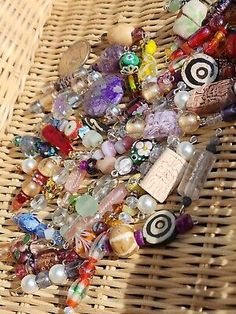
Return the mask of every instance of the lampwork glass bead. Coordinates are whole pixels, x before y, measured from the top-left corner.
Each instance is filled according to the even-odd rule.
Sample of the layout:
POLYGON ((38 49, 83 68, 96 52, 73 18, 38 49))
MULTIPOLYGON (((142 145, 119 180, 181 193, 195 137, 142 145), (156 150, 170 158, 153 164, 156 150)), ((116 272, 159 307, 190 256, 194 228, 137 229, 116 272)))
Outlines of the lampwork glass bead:
POLYGON ((29 178, 25 180, 22 185, 22 190, 27 196, 32 197, 33 197, 40 193, 41 189, 41 186, 37 184, 37 183, 32 180, 32 178, 29 178))
POLYGON ((180 127, 184 133, 191 134, 195 132, 199 127, 201 122, 200 118, 196 113, 192 112, 184 112, 183 115, 182 113, 178 119, 178 122, 180 127))
POLYGON ((133 145, 129 155, 134 164, 139 164, 146 160, 149 156, 153 147, 153 145, 151 141, 147 140, 142 140, 135 142, 133 145))
POLYGON ((121 56, 120 61, 120 66, 121 68, 127 66, 131 65, 134 66, 139 66, 140 62, 140 60, 138 56, 133 52, 129 51, 130 52, 126 52, 121 56))

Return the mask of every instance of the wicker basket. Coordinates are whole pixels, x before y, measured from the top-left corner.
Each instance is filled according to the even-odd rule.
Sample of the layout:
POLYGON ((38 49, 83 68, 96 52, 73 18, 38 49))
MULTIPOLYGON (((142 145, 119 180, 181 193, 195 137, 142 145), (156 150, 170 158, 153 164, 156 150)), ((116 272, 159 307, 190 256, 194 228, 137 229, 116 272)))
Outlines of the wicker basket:
MULTIPOLYGON (((114 313, 131 314, 143 314, 166 313, 170 314, 189 313, 236 313, 236 227, 236 199, 235 195, 236 163, 235 126, 222 123, 223 132, 215 166, 209 177, 199 201, 192 204, 188 211, 198 219, 199 223, 190 233, 183 235, 166 247, 157 249, 145 248, 132 258, 115 260, 111 259, 101 261, 87 296, 78 310, 80 314, 85 313, 110 314, 114 313)), ((0 100, 3 106, 1 111, 2 117, 7 108, 2 102, 11 104, 15 102, 13 116, 5 134, 1 137, 2 143, 0 154, 1 175, 0 180, 0 201, 1 217, 0 241, 9 241, 21 234, 11 220, 12 214, 8 212, 9 203, 23 179, 23 175, 16 170, 22 159, 22 154, 10 143, 14 135, 34 132, 35 126, 41 119, 41 115, 28 114, 27 109, 30 103, 37 98, 37 94, 45 83, 57 79, 57 66, 62 52, 77 39, 86 38, 92 45, 92 52, 88 65, 94 61, 104 47, 100 40, 101 35, 115 22, 128 22, 142 27, 146 30, 156 34, 159 51, 158 59, 160 69, 165 65, 164 50, 172 40, 171 29, 175 16, 165 13, 163 9, 165 2, 148 0, 12 0, 1 0, 1 50, 4 37, 15 44, 15 49, 10 50, 0 77, 0 100), (38 49, 38 39, 43 24, 51 12, 51 16, 44 26, 38 49), (18 64, 15 77, 13 67, 18 64), (20 89, 24 85, 23 93, 20 89)), ((7 261, 0 264, 1 273, 0 296, 0 314, 20 313, 27 314, 62 313, 68 287, 52 287, 39 291, 35 296, 22 294, 17 281, 13 277, 13 266, 7 261)), ((214 132, 214 128, 201 128, 198 132, 198 147, 204 147, 208 139, 214 132)), ((161 208, 178 209, 180 198, 176 194, 172 194, 161 208)), ((42 215, 50 218, 50 212, 42 215)), ((10 110, 7 115, 12 115, 10 110)))

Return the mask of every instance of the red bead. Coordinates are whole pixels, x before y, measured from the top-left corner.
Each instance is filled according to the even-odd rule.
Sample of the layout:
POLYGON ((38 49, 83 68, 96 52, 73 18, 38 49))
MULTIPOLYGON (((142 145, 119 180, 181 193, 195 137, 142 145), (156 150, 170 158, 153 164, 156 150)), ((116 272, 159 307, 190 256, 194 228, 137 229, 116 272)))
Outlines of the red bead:
POLYGON ((187 42, 190 47, 194 49, 195 48, 202 45, 212 34, 212 33, 211 29, 207 26, 203 26, 205 27, 202 27, 196 32, 191 36, 189 38, 187 42))
POLYGON ((13 211, 15 211, 21 209, 25 203, 29 201, 30 197, 23 193, 23 191, 20 191, 13 199, 12 204, 11 206, 13 211))
POLYGON ((134 111, 136 111, 140 106, 141 108, 141 103, 138 102, 136 103, 129 108, 126 110, 128 111, 126 111, 129 116, 131 116, 134 111))
POLYGON ((130 149, 135 140, 129 136, 125 136, 122 140, 124 146, 127 151, 130 149))
POLYGON ((193 51, 193 49, 189 46, 188 42, 185 42, 181 47, 181 48, 183 51, 185 55, 190 55, 193 51))
POLYGON ((19 279, 23 279, 28 273, 28 271, 25 265, 19 264, 21 265, 16 265, 15 268, 15 273, 18 278, 19 279))
POLYGON ((217 30, 226 24, 226 22, 224 16, 220 15, 216 15, 209 21, 209 25, 213 32, 214 31, 219 31, 217 30))
POLYGON ((79 273, 81 277, 85 278, 89 278, 93 276, 95 272, 96 268, 94 263, 92 261, 88 260, 86 260, 86 262, 85 260, 79 269, 79 273))
POLYGON ((227 57, 234 58, 236 58, 236 32, 233 32, 229 34, 226 40, 226 45, 225 50, 227 57))
POLYGON ((42 130, 42 135, 45 139, 47 141, 52 145, 58 148, 63 155, 68 156, 69 154, 73 149, 73 148, 69 140, 65 137, 64 133, 61 132, 51 125, 46 125, 42 130))
POLYGON ((79 259, 79 257, 77 253, 73 250, 68 250, 70 251, 62 249, 58 251, 58 257, 59 263, 67 263, 65 264, 72 262, 73 262, 79 259))
POLYGON ((141 28, 135 28, 131 35, 132 35, 133 44, 137 43, 143 39, 145 34, 145 31, 141 28))
POLYGON ((41 186, 45 185, 48 180, 48 177, 46 177, 43 175, 37 170, 34 173, 33 178, 32 176, 32 180, 36 183, 41 186))
POLYGON ((174 60, 182 56, 184 56, 184 53, 182 49, 179 48, 177 49, 171 54, 170 59, 171 60, 173 61, 174 60))

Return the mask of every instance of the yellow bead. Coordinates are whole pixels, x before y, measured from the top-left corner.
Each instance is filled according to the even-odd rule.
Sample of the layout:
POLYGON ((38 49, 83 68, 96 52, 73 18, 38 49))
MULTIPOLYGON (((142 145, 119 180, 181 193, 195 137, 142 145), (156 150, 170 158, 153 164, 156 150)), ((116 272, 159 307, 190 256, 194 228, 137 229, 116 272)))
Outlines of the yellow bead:
POLYGON ((149 54, 154 55, 157 51, 157 46, 154 40, 149 40, 147 44, 145 46, 145 52, 149 54))
POLYGON ((135 117, 128 120, 128 121, 126 125, 126 130, 129 136, 135 139, 141 138, 142 137, 145 126, 145 122, 144 120, 140 118, 135 117))
POLYGON ((134 254, 138 251, 138 246, 134 236, 133 229, 128 225, 123 224, 112 228, 110 234, 110 243, 114 253, 118 256, 123 258, 128 257, 134 254))
POLYGON ((130 192, 134 192, 138 194, 139 195, 145 194, 146 192, 140 187, 139 183, 141 179, 141 174, 139 173, 132 175, 129 179, 126 185, 127 190, 130 192))
POLYGON ((123 212, 124 212, 128 214, 132 217, 136 215, 137 215, 137 214, 139 210, 136 208, 132 208, 126 205, 124 205, 123 208, 123 212))
POLYGON ((200 124, 201 121, 199 116, 196 113, 192 112, 185 112, 179 117, 178 122, 180 127, 184 133, 190 134, 194 132, 199 128, 200 124))

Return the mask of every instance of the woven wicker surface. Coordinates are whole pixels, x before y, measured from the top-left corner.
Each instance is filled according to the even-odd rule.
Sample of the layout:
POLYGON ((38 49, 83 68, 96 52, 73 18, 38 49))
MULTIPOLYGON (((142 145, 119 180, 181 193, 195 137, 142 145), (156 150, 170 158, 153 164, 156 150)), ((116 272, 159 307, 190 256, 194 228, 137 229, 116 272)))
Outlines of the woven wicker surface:
POLYGON ((6 125, 6 121, 10 120, 12 116, 14 105, 19 94, 23 91, 25 83, 26 77, 32 64, 37 47, 38 49, 39 38, 43 30, 43 27, 51 11, 52 5, 52 0, 1 0, 0 3, 1 10, 0 15, 0 77, 0 105, 1 103, 0 112, 1 119, 0 124, 0 133, 4 131, 6 125))
MULTIPOLYGON (((223 132, 215 166, 210 175, 198 202, 193 203, 188 211, 196 217, 199 223, 191 232, 180 237, 166 247, 157 249, 149 248, 141 249, 138 254, 129 259, 105 260, 101 261, 92 285, 84 302, 78 309, 78 314, 91 313, 104 314, 121 313, 125 314, 184 313, 236 313, 236 199, 235 195, 236 161, 235 152, 236 148, 235 125, 221 124, 223 132)), ((11 221, 11 213, 8 212, 9 202, 23 179, 23 175, 16 171, 16 166, 20 163, 22 155, 10 142, 14 135, 33 132, 36 124, 40 122, 41 115, 27 114, 27 108, 34 99, 42 86, 47 82, 57 78, 57 66, 62 52, 75 41, 85 37, 92 45, 92 52, 89 64, 98 56, 104 45, 100 43, 100 37, 110 25, 118 21, 131 23, 144 27, 146 31, 157 32, 157 41, 160 47, 159 66, 164 67, 164 49, 172 39, 171 26, 174 19, 173 15, 164 13, 163 8, 165 3, 161 1, 143 0, 54 0, 52 14, 45 27, 39 47, 25 85, 24 91, 15 105, 14 113, 6 135, 2 137, 2 145, 0 155, 1 164, 0 189, 0 225, 0 241, 8 241, 21 234, 11 221)), ((18 282, 12 278, 13 268, 8 262, 0 263, 1 274, 0 279, 0 314, 23 313, 41 314, 52 313, 62 313, 68 287, 52 287, 40 291, 34 296, 22 294, 18 282)), ((214 128, 201 128, 198 133, 198 147, 204 147, 208 139, 214 132, 214 128)), ((174 193, 163 206, 159 208, 178 209, 180 198, 174 193)), ((8 88, 12 87, 10 82, 8 88)))

